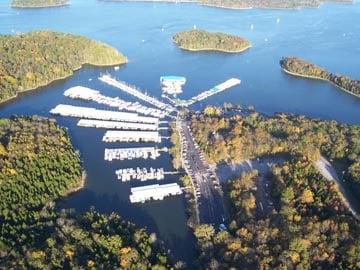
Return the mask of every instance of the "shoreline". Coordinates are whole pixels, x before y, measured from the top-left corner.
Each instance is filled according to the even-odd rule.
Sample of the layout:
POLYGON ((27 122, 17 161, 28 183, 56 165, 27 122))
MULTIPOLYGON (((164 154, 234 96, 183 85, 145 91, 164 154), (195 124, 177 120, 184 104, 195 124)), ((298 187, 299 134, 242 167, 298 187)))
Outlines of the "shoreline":
POLYGON ((299 74, 299 73, 292 72, 282 67, 280 68, 286 73, 293 76, 305 78, 311 79, 324 81, 329 83, 333 85, 339 89, 349 94, 358 98, 360 98, 360 96, 355 94, 348 90, 338 85, 330 80, 319 77, 312 76, 308 75, 299 74))
POLYGON ((197 52, 220 52, 232 54, 241 53, 251 48, 252 46, 252 44, 251 44, 240 50, 233 51, 221 49, 208 48, 194 49, 186 48, 180 45, 173 40, 172 40, 175 45, 179 48, 186 51, 197 52))
POLYGON ((64 80, 74 75, 74 73, 82 68, 87 65, 89 65, 95 67, 110 67, 119 65, 123 65, 127 63, 128 63, 127 57, 125 61, 126 62, 104 65, 95 65, 86 63, 82 64, 78 67, 72 70, 70 74, 62 76, 63 77, 56 78, 37 86, 19 91, 14 95, 5 99, 0 101, 0 107, 3 105, 16 99, 22 94, 29 92, 38 90, 41 88, 49 86, 49 85, 58 81, 64 80))

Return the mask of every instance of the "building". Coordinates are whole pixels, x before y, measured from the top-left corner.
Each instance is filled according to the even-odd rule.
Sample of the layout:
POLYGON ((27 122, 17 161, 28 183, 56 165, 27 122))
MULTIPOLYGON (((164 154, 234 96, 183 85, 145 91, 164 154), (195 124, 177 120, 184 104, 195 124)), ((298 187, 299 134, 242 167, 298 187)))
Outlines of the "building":
POLYGON ((172 184, 168 184, 160 185, 158 184, 139 187, 131 188, 130 202, 133 203, 144 202, 150 200, 163 200, 165 197, 170 196, 178 195, 182 194, 182 191, 179 185, 175 183, 170 183, 172 184))

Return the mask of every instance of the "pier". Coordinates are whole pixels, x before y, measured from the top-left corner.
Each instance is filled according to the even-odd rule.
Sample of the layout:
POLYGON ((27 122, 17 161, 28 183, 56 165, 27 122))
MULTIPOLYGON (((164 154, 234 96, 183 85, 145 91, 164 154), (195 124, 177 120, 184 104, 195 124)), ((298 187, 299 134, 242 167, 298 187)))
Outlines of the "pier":
POLYGON ((161 141, 161 137, 158 131, 114 131, 110 130, 112 131, 106 131, 105 135, 104 135, 102 140, 105 142, 151 142, 160 143, 161 141))
POLYGON ((141 202, 144 203, 145 201, 152 200, 162 200, 166 197, 169 196, 173 196, 182 194, 182 191, 179 185, 175 183, 170 183, 172 184, 168 184, 160 185, 158 184, 139 187, 131 188, 131 193, 132 193, 129 197, 131 203, 137 203, 141 202))
POLYGON ((86 87, 80 86, 76 86, 71 88, 70 88, 64 92, 64 96, 74 99, 80 99, 88 101, 93 101, 99 104, 107 105, 107 106, 116 108, 119 110, 124 110, 137 113, 151 116, 159 118, 164 118, 167 114, 163 111, 155 108, 151 108, 144 106, 137 102, 131 102, 125 101, 117 97, 110 97, 102 95, 99 91, 91 89, 86 87))
POLYGON ((82 119, 78 121, 77 126, 83 127, 98 128, 110 129, 131 130, 132 130, 154 131, 159 130, 159 126, 155 124, 134 123, 130 122, 107 121, 103 120, 96 120, 82 119))
POLYGON ((161 149, 153 147, 136 147, 134 148, 123 148, 109 149, 105 149, 104 158, 104 159, 108 161, 117 160, 122 160, 143 159, 147 159, 149 158, 154 160, 158 157, 160 156, 160 151, 167 152, 168 150, 166 147, 161 149))
POLYGON ((100 110, 93 108, 87 107, 83 107, 68 105, 60 104, 50 111, 51 114, 57 115, 74 117, 91 119, 104 120, 108 120, 128 122, 158 124, 160 119, 152 117, 140 116, 135 113, 121 112, 104 110, 100 110))
POLYGON ((168 104, 164 103, 160 101, 154 97, 149 96, 148 94, 144 93, 139 89, 122 81, 119 81, 112 78, 108 75, 104 75, 98 78, 100 80, 125 92, 144 101, 149 103, 154 106, 160 109, 165 111, 168 115, 169 114, 173 112, 177 110, 172 106, 168 104))
POLYGON ((196 96, 195 96, 188 100, 174 99, 168 98, 175 106, 186 107, 187 107, 197 102, 199 102, 207 98, 222 92, 228 89, 238 85, 241 83, 241 80, 234 78, 232 78, 214 87, 209 90, 203 92, 196 96))
POLYGON ((141 168, 137 167, 136 169, 130 168, 116 170, 116 172, 117 178, 123 182, 134 180, 146 181, 149 180, 163 180, 164 178, 164 170, 163 168, 159 168, 155 169, 151 167, 149 170, 146 168, 141 168))

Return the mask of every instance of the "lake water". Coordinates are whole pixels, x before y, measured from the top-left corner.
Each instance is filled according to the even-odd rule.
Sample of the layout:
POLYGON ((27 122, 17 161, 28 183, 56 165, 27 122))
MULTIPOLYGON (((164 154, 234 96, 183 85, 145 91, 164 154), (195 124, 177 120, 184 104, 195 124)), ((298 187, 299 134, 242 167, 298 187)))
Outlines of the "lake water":
MULTIPOLYGON (((58 8, 27 10, 10 9, 7 1, 0 1, 0 34, 8 34, 43 29, 48 29, 84 35, 107 43, 117 48, 129 58, 129 63, 117 71, 111 68, 101 68, 85 67, 77 72, 70 78, 52 84, 38 91, 25 94, 13 101, 0 107, 0 117, 6 117, 13 114, 36 114, 49 116, 49 110, 60 103, 84 105, 102 108, 96 104, 70 100, 62 96, 63 91, 72 86, 82 85, 97 89, 107 95, 133 100, 116 89, 101 83, 97 78, 101 73, 108 72, 120 79, 136 85, 156 96, 160 96, 159 79, 161 75, 172 74, 185 76, 188 80, 181 97, 188 98, 231 77, 239 77, 242 81, 241 85, 195 106, 195 110, 207 104, 221 104, 228 101, 245 106, 253 105, 258 111, 269 114, 281 111, 305 115, 310 117, 335 120, 346 123, 360 124, 360 99, 347 94, 324 82, 290 77, 282 72, 278 63, 282 56, 294 55, 302 57, 330 70, 360 79, 360 5, 357 1, 352 5, 327 4, 317 9, 289 10, 229 10, 204 7, 190 4, 132 3, 104 3, 93 0, 72 0, 70 6, 58 8), (251 49, 241 54, 231 55, 220 53, 191 53, 180 50, 170 42, 172 35, 179 31, 194 27, 240 35, 254 43, 251 49)), ((103 130, 77 128, 75 119, 57 117, 59 123, 68 127, 75 146, 80 150, 88 176, 86 187, 80 192, 71 196, 62 206, 84 211, 93 206, 99 211, 108 212, 114 211, 142 226, 147 226, 150 231, 155 231, 172 251, 176 259, 181 259, 190 262, 194 257, 193 239, 186 225, 185 202, 183 197, 170 198, 160 202, 131 205, 128 200, 130 188, 137 183, 122 183, 115 178, 114 170, 120 168, 142 166, 163 167, 167 170, 171 170, 170 157, 166 154, 154 161, 104 162, 103 157, 105 147, 128 146, 130 144, 106 144, 101 142, 103 130)), ((177 181, 177 177, 168 177, 165 182, 177 181)), ((161 145, 169 145, 167 140, 161 145)))

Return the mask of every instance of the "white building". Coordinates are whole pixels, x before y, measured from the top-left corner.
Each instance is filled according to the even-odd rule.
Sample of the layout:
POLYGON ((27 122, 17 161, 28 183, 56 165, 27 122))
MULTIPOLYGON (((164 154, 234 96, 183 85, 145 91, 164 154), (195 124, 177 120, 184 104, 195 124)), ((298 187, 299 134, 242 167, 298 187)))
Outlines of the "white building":
POLYGON ((130 202, 133 203, 144 202, 152 199, 155 200, 162 200, 165 198, 163 197, 178 195, 182 194, 182 191, 179 185, 175 183, 170 183, 172 184, 168 184, 160 185, 158 184, 139 187, 131 188, 130 202))

